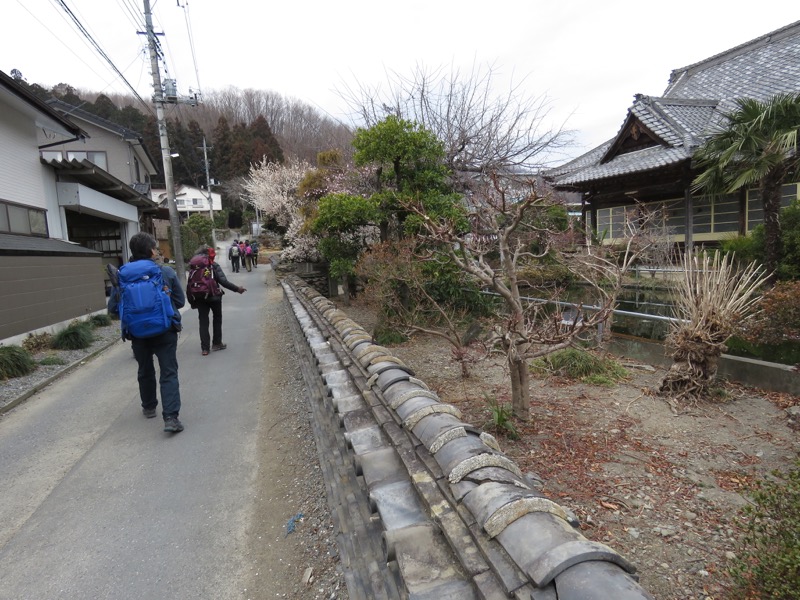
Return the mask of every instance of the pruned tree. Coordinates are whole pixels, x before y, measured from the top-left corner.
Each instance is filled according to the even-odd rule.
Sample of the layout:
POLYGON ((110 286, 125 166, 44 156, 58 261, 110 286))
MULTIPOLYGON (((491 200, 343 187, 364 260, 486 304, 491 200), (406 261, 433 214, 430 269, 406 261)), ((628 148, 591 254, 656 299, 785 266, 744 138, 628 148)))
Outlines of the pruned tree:
POLYGON ((763 267, 753 263, 740 270, 735 267, 732 255, 719 252, 707 253, 692 251, 684 255, 684 275, 675 294, 675 308, 677 320, 672 326, 666 342, 672 350, 673 363, 661 383, 659 391, 676 403, 691 403, 707 398, 716 375, 720 356, 726 349, 725 343, 735 331, 755 315, 758 299, 757 293, 768 280, 763 267))
POLYGON ((552 309, 555 296, 531 302, 522 296, 520 271, 524 264, 540 260, 551 253, 551 233, 543 216, 553 205, 553 197, 547 190, 538 188, 535 179, 524 180, 492 174, 484 186, 470 196, 469 232, 465 234, 459 222, 444 215, 432 218, 420 204, 413 208, 420 218, 426 240, 437 253, 444 255, 455 265, 501 298, 504 310, 495 321, 488 341, 504 353, 510 374, 513 412, 518 419, 528 420, 530 406, 529 361, 570 346, 579 335, 605 321, 613 309, 622 278, 641 249, 635 245, 636 234, 631 235, 621 258, 612 259, 599 252, 593 255, 579 254, 570 259, 565 255, 558 257, 559 261, 578 260, 570 268, 595 290, 599 304, 590 311, 578 305, 569 319, 564 319, 561 311, 552 309))
POLYGON ((374 334, 376 338, 397 336, 429 335, 445 340, 450 346, 452 359, 460 365, 462 378, 470 377, 470 366, 486 354, 484 345, 480 343, 479 335, 483 328, 483 318, 488 317, 490 300, 480 294, 474 280, 443 257, 430 252, 418 238, 409 237, 402 240, 383 242, 375 245, 359 259, 355 272, 365 283, 365 298, 381 312, 374 334))

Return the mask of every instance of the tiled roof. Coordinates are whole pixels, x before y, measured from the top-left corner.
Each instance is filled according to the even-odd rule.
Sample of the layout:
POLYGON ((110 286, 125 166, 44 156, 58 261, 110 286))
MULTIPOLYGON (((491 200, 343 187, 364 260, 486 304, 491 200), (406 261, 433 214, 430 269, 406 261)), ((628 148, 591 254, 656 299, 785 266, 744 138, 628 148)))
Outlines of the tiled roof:
POLYGON ((606 163, 599 163, 562 175, 556 179, 556 186, 566 186, 640 172, 655 170, 680 162, 690 157, 690 153, 683 147, 673 148, 665 148, 661 145, 619 155, 613 160, 606 163))
POLYGON ((130 139, 141 140, 141 134, 137 132, 115 123, 92 113, 67 103, 55 98, 51 98, 46 101, 48 105, 52 107, 60 113, 68 117, 72 116, 94 124, 105 129, 116 133, 121 137, 125 139, 130 139))
POLYGON ((719 98, 725 100, 744 97, 765 100, 779 93, 797 92, 800 87, 800 21, 792 24, 705 60, 673 71, 670 78, 670 83, 664 95, 677 98, 719 98))
POLYGON ((550 170, 545 174, 557 186, 568 186, 626 174, 649 171, 691 158, 693 152, 724 120, 724 113, 734 107, 733 99, 744 97, 766 100, 778 93, 800 93, 800 21, 785 27, 695 64, 673 71, 667 89, 662 97, 637 96, 628 113, 662 141, 663 145, 625 153, 617 148, 626 134, 625 124, 615 138, 562 166, 550 170))

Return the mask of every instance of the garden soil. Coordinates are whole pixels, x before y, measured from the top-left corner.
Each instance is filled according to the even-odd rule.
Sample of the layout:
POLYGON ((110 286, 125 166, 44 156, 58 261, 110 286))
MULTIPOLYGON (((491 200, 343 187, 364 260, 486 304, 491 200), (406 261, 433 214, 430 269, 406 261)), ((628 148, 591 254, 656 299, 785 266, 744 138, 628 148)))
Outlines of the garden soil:
MULTIPOLYGON (((731 589, 727 568, 740 552, 743 520, 740 511, 748 503, 748 491, 755 481, 768 477, 774 469, 789 471, 800 452, 797 423, 790 417, 800 398, 724 384, 718 400, 676 411, 666 399, 655 394, 666 370, 616 356, 627 370, 628 378, 610 387, 585 384, 553 375, 531 380, 531 420, 525 423, 516 422, 519 440, 494 431, 504 452, 525 471, 541 480, 543 493, 573 511, 580 520, 582 532, 589 539, 609 545, 637 567, 641 585, 659 600, 740 599, 731 589)), ((446 402, 460 408, 466 422, 491 430, 490 402, 510 405, 510 380, 499 355, 473 364, 470 377, 464 380, 445 340, 421 336, 389 349, 402 360, 446 402)), ((339 307, 370 332, 375 316, 367 307, 356 304, 339 307)))

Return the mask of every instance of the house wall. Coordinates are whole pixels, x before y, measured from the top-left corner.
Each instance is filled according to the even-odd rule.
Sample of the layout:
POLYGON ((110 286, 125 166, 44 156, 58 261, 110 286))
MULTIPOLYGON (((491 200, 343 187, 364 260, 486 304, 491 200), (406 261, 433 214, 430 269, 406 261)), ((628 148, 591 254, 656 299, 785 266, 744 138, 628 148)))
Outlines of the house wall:
MULTIPOLYGON (((47 148, 49 152, 62 151, 64 159, 67 159, 67 151, 89 152, 94 151, 106 153, 107 166, 105 170, 121 181, 128 184, 137 183, 132 162, 133 158, 133 152, 129 142, 125 141, 118 135, 83 120, 75 119, 90 137, 84 141, 75 141, 47 148)), ((140 165, 140 174, 143 181, 145 179, 146 171, 143 165, 140 165)))
MULTIPOLYGON (((737 236, 740 231, 740 223, 744 223, 744 232, 749 233, 757 226, 763 222, 763 209, 758 190, 748 190, 743 215, 736 195, 712 197, 693 197, 693 221, 692 234, 693 242, 717 242, 737 236)), ((686 241, 686 203, 682 198, 657 202, 598 208, 596 230, 605 244, 623 239, 628 228, 624 225, 629 218, 636 218, 642 206, 651 211, 662 210, 664 215, 661 224, 670 241, 681 243, 686 241)), ((783 208, 800 198, 800 183, 783 185, 781 204, 783 208)))
POLYGON ((2 157, 2 168, 0 168, 0 199, 38 208, 47 208, 44 195, 43 182, 40 176, 40 170, 31 166, 39 164, 39 153, 37 143, 37 133, 34 121, 5 104, 0 111, 0 157, 2 157))
POLYGON ((48 327, 102 310, 106 305, 103 267, 99 253, 79 256, 63 255, 14 256, 0 255, 0 340, 48 327))

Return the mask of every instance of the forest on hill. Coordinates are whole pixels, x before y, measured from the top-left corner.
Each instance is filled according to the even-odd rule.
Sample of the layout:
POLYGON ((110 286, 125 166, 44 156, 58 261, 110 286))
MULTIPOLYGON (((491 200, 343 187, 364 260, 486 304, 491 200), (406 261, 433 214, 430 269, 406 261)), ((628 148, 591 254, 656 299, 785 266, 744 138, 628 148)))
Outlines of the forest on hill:
MULTIPOLYGON (((352 136, 352 129, 305 103, 270 91, 230 87, 223 90, 207 93, 197 105, 181 104, 166 104, 165 109, 171 153, 179 154, 172 161, 175 182, 205 188, 206 180, 203 141, 207 144, 211 179, 218 183, 214 190, 223 193, 223 203, 236 210, 243 180, 250 171, 250 166, 264 161, 280 163, 292 157, 315 165, 318 152, 336 149, 348 155, 352 136)), ((55 98, 139 133, 159 172, 152 182, 153 187, 164 187, 159 137, 155 109, 152 105, 144 105, 133 95, 107 94, 74 88, 65 82, 49 88, 36 84, 28 84, 20 74, 11 72, 17 82, 43 101, 55 98)))

